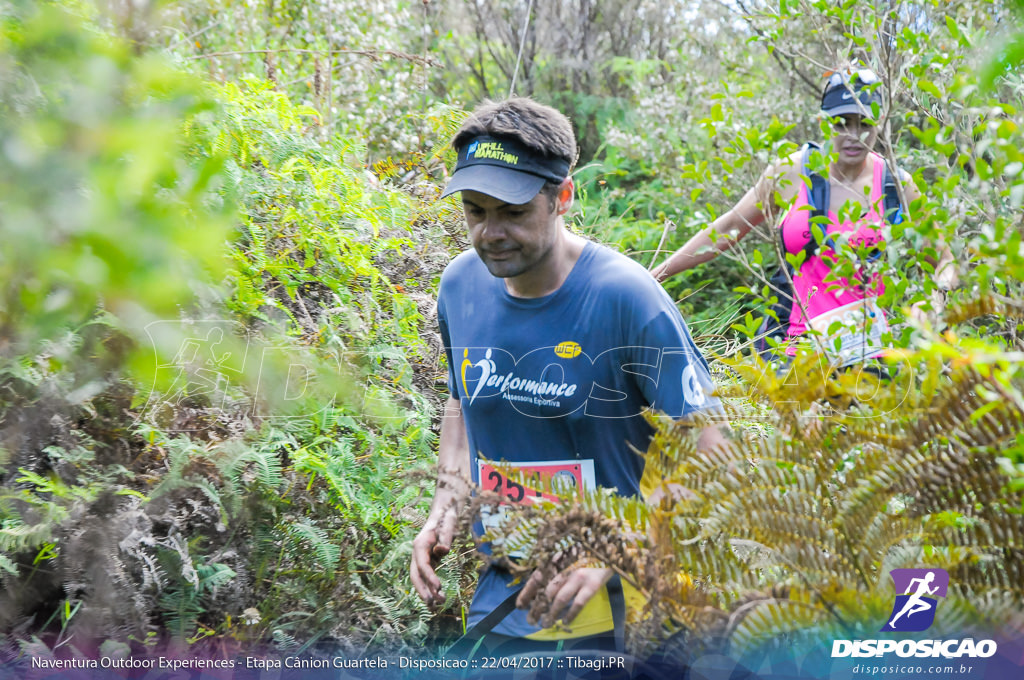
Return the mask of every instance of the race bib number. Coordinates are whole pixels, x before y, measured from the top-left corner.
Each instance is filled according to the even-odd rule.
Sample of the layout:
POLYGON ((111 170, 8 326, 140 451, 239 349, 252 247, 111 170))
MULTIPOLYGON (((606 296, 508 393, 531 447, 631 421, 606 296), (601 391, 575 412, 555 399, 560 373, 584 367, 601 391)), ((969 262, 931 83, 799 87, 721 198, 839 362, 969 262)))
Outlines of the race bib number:
MULTIPOLYGON (((512 504, 534 503, 541 499, 556 502, 560 499, 556 492, 566 492, 574 488, 578 493, 596 487, 593 459, 582 460, 544 461, 513 463, 501 463, 500 468, 489 461, 477 460, 481 488, 503 496, 508 501, 494 506, 484 506, 481 510, 481 519, 485 532, 489 532, 501 526, 511 513, 512 504), (505 470, 514 470, 519 474, 514 478, 505 475, 505 470), (532 486, 528 480, 537 480, 532 486)), ((509 556, 515 558, 525 558, 527 550, 510 551, 509 556)), ((492 544, 499 548, 503 543, 497 540, 492 544)))
POLYGON ((808 323, 809 328, 820 334, 827 352, 837 367, 845 367, 878 355, 889 346, 884 339, 890 329, 883 312, 873 299, 863 299, 837 308, 812 318, 808 323))

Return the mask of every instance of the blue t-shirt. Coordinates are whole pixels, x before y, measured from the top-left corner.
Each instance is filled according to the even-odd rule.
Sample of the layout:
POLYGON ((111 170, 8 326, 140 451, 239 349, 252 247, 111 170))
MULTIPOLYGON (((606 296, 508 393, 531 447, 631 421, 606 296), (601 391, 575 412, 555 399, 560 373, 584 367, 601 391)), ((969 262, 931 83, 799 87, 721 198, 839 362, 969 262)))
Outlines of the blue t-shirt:
MULTIPOLYGON (((637 495, 645 461, 633 450, 646 451, 653 431, 642 415, 652 410, 677 418, 717 406, 707 364, 695 346, 683 320, 669 296, 641 265, 603 246, 589 242, 559 290, 540 298, 516 298, 507 292, 504 280, 491 275, 473 250, 461 254, 444 270, 438 300, 439 324, 448 360, 450 395, 460 401, 467 431, 473 481, 521 502, 528 492, 488 464, 488 460, 519 464, 584 488, 605 487, 627 496, 637 495)), ((475 593, 469 616, 471 626, 507 597, 509 576, 504 570, 486 569, 475 593)), ((525 636, 539 630, 525 622, 525 612, 515 611, 493 630, 504 635, 525 636)))

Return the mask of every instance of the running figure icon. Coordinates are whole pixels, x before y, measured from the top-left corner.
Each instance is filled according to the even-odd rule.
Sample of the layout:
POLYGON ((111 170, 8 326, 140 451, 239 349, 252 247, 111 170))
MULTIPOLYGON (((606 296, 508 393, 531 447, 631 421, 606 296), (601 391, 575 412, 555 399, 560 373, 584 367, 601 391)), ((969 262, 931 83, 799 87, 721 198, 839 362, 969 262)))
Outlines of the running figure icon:
POLYGON ((933 595, 938 590, 938 586, 929 589, 929 585, 934 579, 934 572, 929 572, 925 577, 911 580, 908 588, 913 588, 915 583, 918 584, 916 592, 911 595, 899 613, 890 620, 889 625, 891 628, 895 628, 895 624, 898 619, 906 613, 909 617, 919 612, 927 611, 934 606, 931 602, 923 600, 921 596, 928 595, 933 595))
POLYGON ((926 629, 933 624, 939 598, 946 596, 949 580, 948 573, 941 569, 893 569, 891 574, 897 594, 893 606, 891 617, 881 630, 885 631, 918 632, 926 629))

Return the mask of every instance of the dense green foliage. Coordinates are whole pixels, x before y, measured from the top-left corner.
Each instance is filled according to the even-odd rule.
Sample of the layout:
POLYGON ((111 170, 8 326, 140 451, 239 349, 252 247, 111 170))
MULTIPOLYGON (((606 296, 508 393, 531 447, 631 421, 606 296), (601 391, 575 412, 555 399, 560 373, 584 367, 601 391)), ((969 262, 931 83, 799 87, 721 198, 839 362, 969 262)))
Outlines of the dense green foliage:
MULTIPOLYGON (((889 116, 879 150, 911 173, 924 196, 887 242, 886 302, 894 311, 906 387, 928 414, 932 398, 969 384, 971 412, 949 427, 970 429, 1003 408, 998 435, 964 446, 964 470, 982 470, 985 498, 1007 505, 1024 483, 1024 438, 1020 434, 1024 257, 1020 216, 1024 193, 1024 87, 1011 4, 974 0, 911 3, 574 1, 533 4, 504 0, 428 3, 375 0, 192 0, 170 3, 11 2, 0 8, 0 658, 104 639, 138 648, 166 641, 298 649, 328 638, 357 651, 375 643, 394 651, 457 629, 475 561, 458 550, 442 566, 450 604, 439 616, 426 610, 407 583, 409 542, 423 518, 446 370, 434 325, 433 293, 447 259, 466 245, 456 204, 434 201, 445 178, 445 142, 465 107, 514 89, 565 109, 577 125, 583 153, 576 178, 581 193, 572 226, 647 263, 658 261, 737 200, 772 159, 830 132, 815 119, 823 72, 857 59, 886 76, 889 116), (904 323, 904 307, 934 299, 927 254, 940 238, 954 248, 960 282, 944 315, 933 309, 930 325, 904 323)), ((734 364, 739 418, 767 458, 784 430, 759 420, 772 403, 741 351, 756 330, 776 252, 771 223, 723 258, 668 283, 702 346, 734 364)), ((912 520, 929 524, 935 551, 957 543, 951 528, 977 525, 967 498, 944 486, 912 520)), ((729 574, 681 594, 727 607, 763 584, 731 561, 729 574)), ((854 449, 872 446, 871 432, 817 463, 814 492, 841 485, 854 449)), ((899 514, 906 487, 874 488, 875 511, 899 514)), ((760 466, 780 498, 807 480, 760 466)), ((681 439, 664 445, 680 479, 690 474, 681 439)), ((878 455, 862 479, 870 479, 907 465, 878 455)), ((774 609, 736 635, 769 635, 774 609)), ((673 621, 700 635, 682 600, 673 621)), ((888 559, 880 542, 867 559, 875 570, 888 559)), ((715 489, 725 497, 743 485, 732 478, 715 489)), ((680 505, 705 520, 711 510, 680 505)))
POLYGON ((438 353, 421 315, 430 313, 431 277, 415 278, 430 256, 415 261, 410 227, 423 208, 416 198, 384 187, 362 167, 362 147, 337 135, 324 135, 321 116, 259 82, 207 85, 154 54, 142 60, 81 16, 46 5, 7 16, 5 53, 11 68, 4 97, 5 176, 18 181, 4 192, 3 438, 0 563, 4 571, 2 630, 22 630, 50 645, 108 637, 148 644, 171 638, 193 642, 209 636, 294 649, 328 635, 356 648, 424 639, 430 614, 394 575, 406 571, 407 542, 425 501, 409 476, 430 459, 434 440, 432 376, 438 353))

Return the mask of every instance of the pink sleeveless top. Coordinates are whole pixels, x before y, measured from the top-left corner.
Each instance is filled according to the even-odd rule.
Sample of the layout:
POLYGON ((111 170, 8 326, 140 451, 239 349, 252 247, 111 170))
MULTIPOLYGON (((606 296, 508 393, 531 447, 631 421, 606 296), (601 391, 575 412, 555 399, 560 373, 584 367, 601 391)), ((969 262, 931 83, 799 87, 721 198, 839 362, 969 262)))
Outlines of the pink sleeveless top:
MULTIPOLYGON (((844 277, 830 276, 835 251, 826 240, 813 255, 807 258, 793 277, 794 302, 790 315, 789 337, 797 337, 806 331, 807 321, 797 300, 802 301, 810 318, 866 297, 877 297, 885 291, 881 273, 859 277, 852 281, 844 277)), ((838 216, 829 209, 826 235, 850 234, 849 241, 850 247, 883 247, 883 205, 885 162, 882 157, 872 152, 868 157, 873 164, 873 177, 869 200, 870 207, 859 220, 838 223, 838 216)), ((810 219, 812 212, 808 198, 808 186, 804 182, 799 189, 797 199, 785 216, 780 226, 783 247, 788 254, 796 254, 802 251, 812 238, 810 219)), ((789 354, 795 354, 795 348, 790 348, 789 354)))

